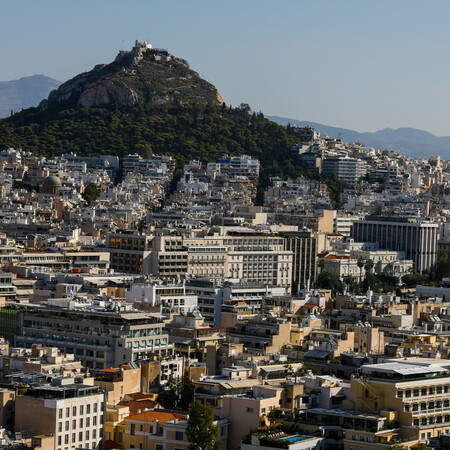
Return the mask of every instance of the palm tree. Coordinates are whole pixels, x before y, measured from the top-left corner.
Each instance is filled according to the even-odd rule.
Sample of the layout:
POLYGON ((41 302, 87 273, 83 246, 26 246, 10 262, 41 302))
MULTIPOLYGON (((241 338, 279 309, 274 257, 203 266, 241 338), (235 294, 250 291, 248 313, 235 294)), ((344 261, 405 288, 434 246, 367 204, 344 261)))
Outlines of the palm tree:
POLYGON ((373 260, 370 259, 366 261, 364 267, 366 271, 370 273, 374 266, 374 264, 373 260))
POLYGON ((362 268, 364 267, 365 263, 363 258, 361 257, 359 257, 357 263, 358 268, 359 266, 360 272, 360 284, 362 281, 362 268))

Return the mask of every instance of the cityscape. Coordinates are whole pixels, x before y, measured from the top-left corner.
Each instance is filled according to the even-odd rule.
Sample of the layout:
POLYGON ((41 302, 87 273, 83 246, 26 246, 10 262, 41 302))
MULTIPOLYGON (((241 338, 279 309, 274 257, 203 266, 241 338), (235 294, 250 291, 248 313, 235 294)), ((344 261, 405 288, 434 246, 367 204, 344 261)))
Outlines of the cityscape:
POLYGON ((346 130, 327 134, 320 126, 267 116, 243 101, 233 106, 222 93, 187 60, 145 40, 134 38, 130 48, 116 49, 116 56, 62 82, 40 75, 0 83, 0 285, 0 449, 13 450, 303 450, 450 449, 450 159, 447 152, 436 152, 437 137, 419 153, 408 150, 408 142, 382 146, 347 139, 346 130))

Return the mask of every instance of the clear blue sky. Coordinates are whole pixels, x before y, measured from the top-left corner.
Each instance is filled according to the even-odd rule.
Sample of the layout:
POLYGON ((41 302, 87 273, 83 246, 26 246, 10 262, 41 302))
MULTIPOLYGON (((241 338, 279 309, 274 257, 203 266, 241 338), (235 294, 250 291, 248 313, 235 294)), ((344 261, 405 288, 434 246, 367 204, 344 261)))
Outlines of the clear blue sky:
POLYGON ((449 107, 450 103, 450 1, 384 0, 291 0, 164 1, 102 0, 3 0, 0 5, 0 80, 4 81, 34 74, 44 74, 63 81, 102 62, 110 62, 120 48, 129 49, 137 38, 168 49, 172 54, 188 59, 193 69, 216 86, 228 104, 249 103, 252 108, 267 115, 276 115, 365 131, 406 126, 424 129, 438 135, 450 135, 449 107))

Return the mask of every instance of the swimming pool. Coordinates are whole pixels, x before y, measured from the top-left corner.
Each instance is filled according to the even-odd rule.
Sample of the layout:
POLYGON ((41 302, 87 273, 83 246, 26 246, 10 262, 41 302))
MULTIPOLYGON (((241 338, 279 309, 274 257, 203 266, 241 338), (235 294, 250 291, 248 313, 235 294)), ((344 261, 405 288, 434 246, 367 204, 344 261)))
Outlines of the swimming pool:
POLYGON ((310 438, 310 436, 292 435, 293 436, 288 436, 284 438, 281 439, 281 440, 293 443, 305 440, 310 438))

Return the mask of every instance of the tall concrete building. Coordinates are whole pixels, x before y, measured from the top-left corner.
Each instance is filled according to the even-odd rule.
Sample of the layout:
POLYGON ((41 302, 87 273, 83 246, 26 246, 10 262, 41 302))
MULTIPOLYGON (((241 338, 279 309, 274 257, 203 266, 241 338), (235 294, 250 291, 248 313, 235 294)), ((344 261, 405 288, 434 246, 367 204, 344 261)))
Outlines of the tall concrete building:
POLYGON ((309 288, 316 279, 316 267, 317 241, 313 233, 309 231, 302 231, 283 234, 284 239, 284 250, 293 251, 292 286, 302 289, 309 288))
POLYGON ((111 268, 118 271, 126 273, 130 273, 147 274, 151 273, 151 268, 152 242, 153 236, 149 236, 144 234, 127 231, 120 231, 122 232, 108 234, 106 240, 107 250, 110 254, 110 260, 111 268))
POLYGON ((403 251, 406 255, 406 259, 413 260, 415 272, 422 273, 426 271, 434 269, 436 263, 437 253, 438 224, 414 218, 371 216, 363 220, 355 221, 352 230, 352 237, 358 242, 377 242, 380 249, 399 251, 403 251))
POLYGON ((322 162, 322 174, 329 176, 335 175, 338 180, 346 181, 353 186, 361 176, 362 178, 367 172, 363 164, 360 160, 353 158, 341 156, 327 156, 322 162))
POLYGON ((164 324, 157 315, 138 311, 131 308, 129 304, 99 302, 91 304, 75 299, 53 299, 48 306, 30 304, 18 306, 19 312, 19 331, 16 337, 16 345, 29 348, 35 343, 59 348, 65 353, 73 353, 77 359, 81 361, 85 367, 102 369, 110 367, 116 367, 122 363, 146 358, 153 354, 172 354, 172 347, 169 343, 168 334, 163 331, 164 324))

